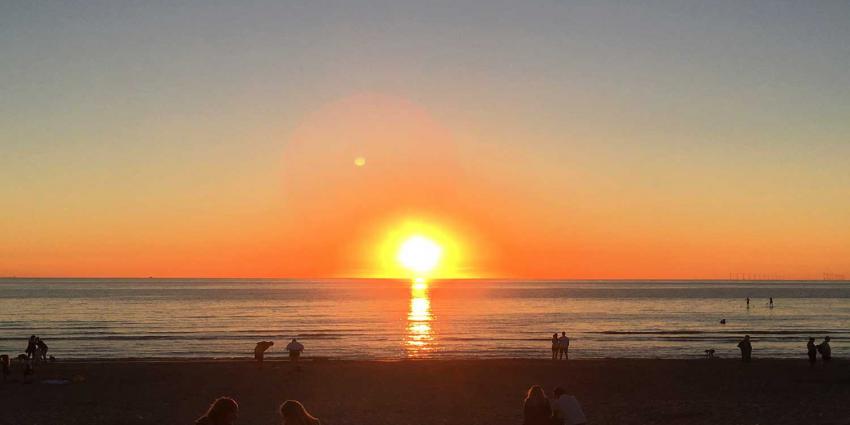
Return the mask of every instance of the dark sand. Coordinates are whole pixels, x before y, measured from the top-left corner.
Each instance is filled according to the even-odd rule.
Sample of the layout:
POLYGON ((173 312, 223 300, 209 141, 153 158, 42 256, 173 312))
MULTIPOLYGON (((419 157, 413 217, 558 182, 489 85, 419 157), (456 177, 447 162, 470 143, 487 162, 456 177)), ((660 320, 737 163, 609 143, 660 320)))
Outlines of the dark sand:
MULTIPOLYGON (((556 385, 564 385, 583 405, 591 424, 850 424, 850 362, 836 360, 827 367, 819 363, 814 369, 804 360, 757 360, 747 365, 734 360, 584 360, 560 362, 545 360, 467 360, 380 362, 362 361, 302 361, 303 371, 295 372, 287 362, 269 361, 262 370, 247 361, 210 361, 178 362, 134 361, 50 364, 39 369, 33 383, 8 382, 0 385, 0 424, 191 424, 215 396, 230 395, 238 399, 241 409, 238 424, 279 424, 275 409, 284 399, 299 399, 327 425, 342 424, 521 424, 521 403, 525 390, 532 384, 542 384, 548 392, 556 385), (59 386, 39 382, 44 379, 57 377, 70 378, 79 375, 86 380, 59 386)), ((16 367, 14 379, 21 378, 16 367)))

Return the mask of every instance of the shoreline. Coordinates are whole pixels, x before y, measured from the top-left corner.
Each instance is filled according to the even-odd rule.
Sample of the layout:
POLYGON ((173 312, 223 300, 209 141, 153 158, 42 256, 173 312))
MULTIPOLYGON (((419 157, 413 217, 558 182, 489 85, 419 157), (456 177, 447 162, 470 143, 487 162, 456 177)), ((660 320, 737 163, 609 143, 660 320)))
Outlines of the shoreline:
MULTIPOLYGON (((834 359, 828 366, 820 362, 813 367, 804 359, 754 359, 751 364, 728 358, 707 360, 687 359, 589 359, 558 361, 547 359, 420 360, 381 361, 377 360, 325 360, 300 362, 301 371, 284 360, 268 360, 261 369, 251 360, 194 359, 190 360, 112 360, 62 361, 38 366, 31 383, 15 382, 0 383, 0 398, 5 402, 0 424, 137 424, 192 423, 216 396, 232 396, 241 404, 238 424, 280 424, 275 408, 285 399, 297 399, 326 424, 480 424, 492 425, 521 423, 522 398, 530 385, 540 384, 550 393, 555 386, 564 386, 568 393, 576 396, 592 424, 788 424, 809 423, 845 425, 850 412, 850 360, 834 359)), ((19 363, 13 363, 13 379, 20 380, 19 363)))

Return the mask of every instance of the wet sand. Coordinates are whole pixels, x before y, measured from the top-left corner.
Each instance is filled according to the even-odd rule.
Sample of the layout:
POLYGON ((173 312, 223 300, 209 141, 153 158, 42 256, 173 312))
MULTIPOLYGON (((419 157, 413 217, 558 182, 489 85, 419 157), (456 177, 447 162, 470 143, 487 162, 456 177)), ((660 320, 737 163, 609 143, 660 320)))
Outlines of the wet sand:
MULTIPOLYGON (((811 368, 805 360, 755 360, 750 365, 734 360, 611 360, 554 362, 547 360, 465 360, 381 362, 369 361, 303 361, 300 373, 284 361, 268 361, 261 370, 248 361, 116 361, 56 363, 39 367, 32 383, 8 382, 0 385, 0 424, 191 424, 215 396, 230 395, 238 399, 241 409, 238 424, 279 424, 275 409, 284 399, 299 399, 327 425, 340 424, 521 424, 521 400, 529 385, 542 384, 548 391, 560 384, 579 399, 592 424, 850 424, 850 362, 838 360, 811 368), (78 382, 54 385, 41 382, 47 378, 77 378, 78 382)), ((16 366, 14 380, 22 378, 16 366)))

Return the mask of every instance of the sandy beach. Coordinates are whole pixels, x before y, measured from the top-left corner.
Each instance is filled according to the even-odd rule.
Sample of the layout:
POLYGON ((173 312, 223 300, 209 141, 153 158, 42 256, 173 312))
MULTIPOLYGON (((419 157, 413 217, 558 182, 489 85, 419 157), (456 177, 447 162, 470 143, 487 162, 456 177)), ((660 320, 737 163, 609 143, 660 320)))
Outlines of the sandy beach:
POLYGON ((295 371, 286 361, 267 361, 262 370, 249 361, 115 361, 58 363, 41 366, 31 384, 19 383, 19 371, 15 369, 14 381, 0 384, 1 424, 191 424, 212 399, 221 395, 233 396, 241 405, 239 424, 277 424, 276 407, 285 399, 299 399, 326 424, 520 424, 523 393, 532 384, 541 384, 549 391, 559 384, 578 397, 592 424, 850 424, 850 363, 841 360, 811 368, 805 360, 756 360, 748 365, 732 359, 712 360, 585 360, 562 362, 543 360, 466 360, 381 362, 371 361, 304 361, 302 371, 295 371), (42 381, 55 378, 79 381, 65 384, 47 384, 42 381))

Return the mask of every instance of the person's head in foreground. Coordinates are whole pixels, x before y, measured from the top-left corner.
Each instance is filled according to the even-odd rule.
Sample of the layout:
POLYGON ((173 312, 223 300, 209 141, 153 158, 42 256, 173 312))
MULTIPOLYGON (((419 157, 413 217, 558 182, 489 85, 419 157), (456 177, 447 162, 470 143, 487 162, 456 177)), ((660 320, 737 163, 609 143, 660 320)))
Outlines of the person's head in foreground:
POLYGON ((546 399, 545 393, 542 387, 538 385, 534 385, 528 389, 526 398, 526 402, 531 401, 538 401, 546 399))
POLYGON ((830 341, 830 337, 828 336, 827 335, 824 339, 825 342, 829 342, 830 341))
POLYGON ((556 387, 553 392, 553 395, 555 399, 557 399, 562 395, 566 394, 566 392, 563 387, 556 387))
POLYGON ((235 421, 238 415, 238 404, 232 398, 226 397, 220 397, 212 403, 206 413, 195 422, 196 425, 232 425, 235 421))
POLYGON ((293 400, 287 400, 281 405, 279 410, 282 417, 284 425, 320 425, 320 421, 309 413, 299 401, 293 400))

